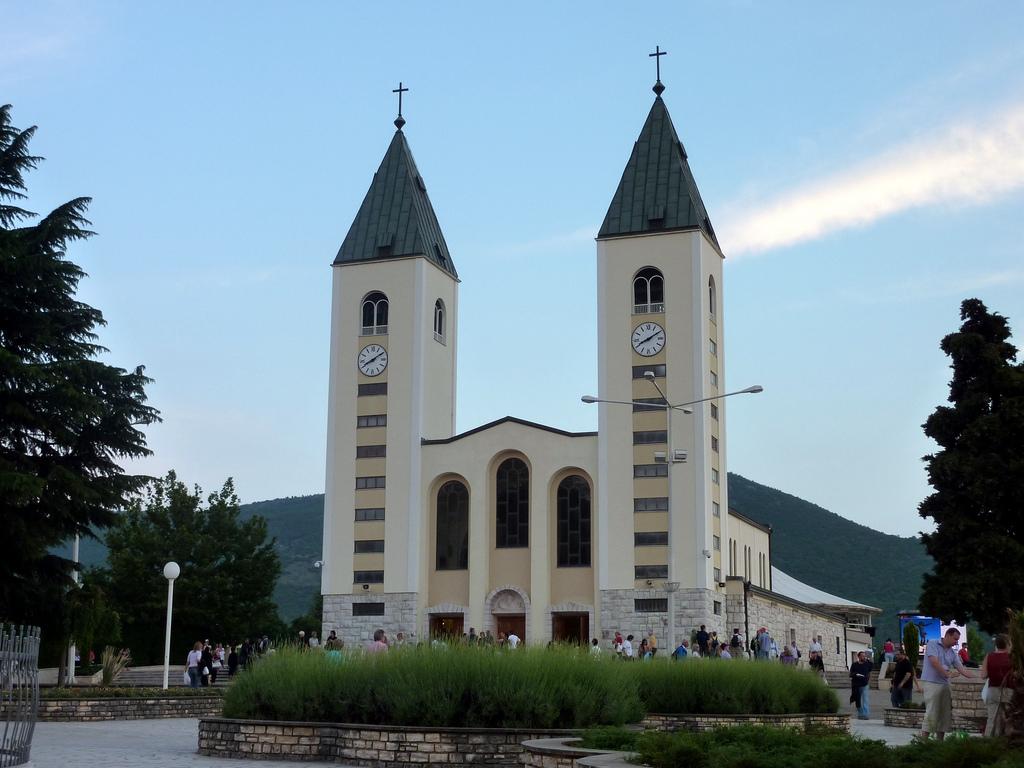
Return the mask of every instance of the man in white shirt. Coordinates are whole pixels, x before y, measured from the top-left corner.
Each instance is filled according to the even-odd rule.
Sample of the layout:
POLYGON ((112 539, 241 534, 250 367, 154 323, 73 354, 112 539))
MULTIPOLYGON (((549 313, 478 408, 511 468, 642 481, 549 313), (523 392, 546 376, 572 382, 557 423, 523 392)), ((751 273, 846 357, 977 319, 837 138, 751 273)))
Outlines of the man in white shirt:
POLYGON ((510 648, 511 649, 515 649, 520 642, 520 637, 513 632, 510 632, 507 637, 507 642, 510 648))
POLYGON ((634 636, 630 633, 623 642, 622 646, 623 648, 623 657, 631 661, 634 657, 634 652, 632 642, 634 636))

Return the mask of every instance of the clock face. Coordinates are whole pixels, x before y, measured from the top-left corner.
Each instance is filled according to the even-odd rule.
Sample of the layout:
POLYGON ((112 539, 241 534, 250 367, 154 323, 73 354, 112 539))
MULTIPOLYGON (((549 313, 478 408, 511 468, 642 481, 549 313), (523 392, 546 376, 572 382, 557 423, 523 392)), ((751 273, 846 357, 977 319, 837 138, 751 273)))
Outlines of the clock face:
POLYGON ((387 350, 378 344, 369 344, 362 349, 358 356, 358 365, 359 369, 364 375, 372 377, 379 375, 386 369, 388 362, 387 350))
POLYGON ((659 324, 652 322, 647 322, 641 324, 634 329, 631 339, 632 345, 635 351, 642 356, 649 357, 655 355, 663 349, 666 339, 665 331, 659 324))

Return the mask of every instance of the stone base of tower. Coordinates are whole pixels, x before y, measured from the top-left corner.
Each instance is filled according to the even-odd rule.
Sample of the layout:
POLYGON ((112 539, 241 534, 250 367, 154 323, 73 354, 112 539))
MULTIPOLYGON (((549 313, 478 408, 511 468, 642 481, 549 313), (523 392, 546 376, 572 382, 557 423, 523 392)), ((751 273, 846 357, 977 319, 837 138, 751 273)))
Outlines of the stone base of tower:
POLYGON ((655 632, 661 646, 668 652, 669 633, 668 624, 670 614, 666 611, 647 611, 651 605, 636 602, 673 599, 675 611, 675 640, 689 639, 692 631, 704 623, 708 632, 717 631, 720 638, 727 637, 725 623, 725 596, 711 590, 697 589, 680 589, 671 596, 663 589, 642 589, 602 590, 600 594, 600 621, 602 640, 611 639, 616 631, 635 636, 634 648, 651 631, 655 632), (715 611, 717 601, 719 613, 715 611))
POLYGON ((412 643, 416 638, 417 616, 417 593, 328 594, 323 596, 323 637, 327 637, 332 629, 349 646, 357 647, 372 642, 374 630, 382 629, 386 632, 389 640, 394 642, 398 632, 403 632, 407 641, 412 643), (353 604, 384 604, 384 614, 354 615, 353 604))

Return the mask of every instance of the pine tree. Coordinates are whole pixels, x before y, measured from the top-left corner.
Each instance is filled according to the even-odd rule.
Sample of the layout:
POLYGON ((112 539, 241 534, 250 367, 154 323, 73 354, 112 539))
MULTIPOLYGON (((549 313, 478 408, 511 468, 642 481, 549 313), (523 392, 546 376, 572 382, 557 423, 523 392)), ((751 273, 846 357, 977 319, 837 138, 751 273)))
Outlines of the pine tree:
POLYGON ((75 291, 85 272, 66 257, 68 245, 91 236, 85 216, 89 198, 75 198, 41 218, 18 205, 26 198, 25 174, 42 160, 28 151, 35 126, 21 131, 10 124, 10 105, 0 106, 0 616, 12 621, 53 622, 53 606, 71 584, 71 563, 49 551, 77 534, 88 537, 108 525, 146 478, 126 474, 118 462, 150 454, 140 427, 158 420, 157 411, 146 405, 145 386, 149 381, 140 367, 131 372, 99 362, 96 357, 107 351, 97 343, 96 329, 105 324, 100 311, 76 300, 75 291))
POLYGON ((929 479, 934 491, 919 506, 920 516, 934 520, 936 530, 921 537, 935 564, 932 574, 926 574, 920 606, 926 613, 944 618, 973 619, 989 633, 1004 629, 1007 609, 1024 606, 1024 584, 1018 576, 1024 572, 1024 366, 1016 361, 1017 350, 1010 341, 1011 333, 1006 317, 990 312, 979 299, 967 299, 961 304, 962 327, 942 340, 941 348, 952 360, 953 377, 950 385, 949 406, 939 406, 924 425, 925 432, 941 449, 925 458, 929 479))

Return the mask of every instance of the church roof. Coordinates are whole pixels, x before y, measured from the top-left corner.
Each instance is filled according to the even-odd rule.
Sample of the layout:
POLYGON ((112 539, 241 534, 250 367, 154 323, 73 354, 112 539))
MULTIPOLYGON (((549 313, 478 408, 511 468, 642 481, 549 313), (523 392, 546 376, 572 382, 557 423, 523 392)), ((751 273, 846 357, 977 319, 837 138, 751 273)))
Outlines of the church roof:
POLYGON ((418 170, 403 132, 400 127, 396 132, 334 261, 335 265, 347 263, 421 255, 429 260, 457 279, 457 273, 436 216, 426 191, 426 186, 418 170))
POLYGON ((598 235, 602 238, 662 231, 700 229, 721 250, 688 163, 686 151, 678 137, 663 99, 658 94, 635 145, 598 235))

